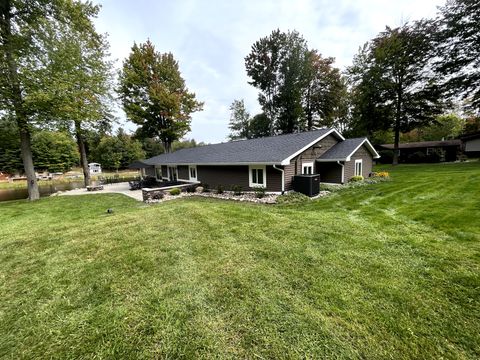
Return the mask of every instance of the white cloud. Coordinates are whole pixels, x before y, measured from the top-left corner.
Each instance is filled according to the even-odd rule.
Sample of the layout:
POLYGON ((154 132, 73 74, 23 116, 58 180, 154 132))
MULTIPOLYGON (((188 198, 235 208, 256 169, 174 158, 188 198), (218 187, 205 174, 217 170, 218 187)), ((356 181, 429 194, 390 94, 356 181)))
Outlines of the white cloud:
POLYGON ((443 4, 444 0, 362 0, 261 0, 226 1, 222 0, 187 0, 177 1, 171 0, 153 1, 106 0, 101 2, 103 7, 96 22, 99 31, 108 32, 112 56, 118 59, 117 67, 129 53, 134 41, 142 42, 149 38, 160 52, 172 52, 180 64, 180 68, 190 90, 197 94, 198 99, 205 102, 204 111, 193 114, 192 131, 186 136, 200 141, 215 142, 224 140, 228 134, 229 106, 234 99, 245 99, 246 104, 252 114, 259 112, 256 89, 249 85, 244 66, 244 58, 249 52, 252 44, 261 37, 268 35, 277 27, 284 31, 297 29, 309 43, 310 47, 318 49, 324 56, 334 56, 340 68, 348 66, 360 46, 384 29, 386 25, 397 26, 405 21, 435 16, 436 7, 443 4))

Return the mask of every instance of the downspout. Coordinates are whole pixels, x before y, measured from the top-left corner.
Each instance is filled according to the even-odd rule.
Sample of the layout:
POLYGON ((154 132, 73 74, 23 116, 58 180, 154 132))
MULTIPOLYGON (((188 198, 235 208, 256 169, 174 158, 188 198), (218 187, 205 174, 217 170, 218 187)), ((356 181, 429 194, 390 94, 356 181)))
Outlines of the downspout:
POLYGON ((281 188, 282 189, 281 193, 284 194, 285 190, 285 186, 284 181, 285 183, 284 173, 284 169, 277 168, 275 164, 274 163, 273 168, 281 172, 282 176, 281 185, 282 183, 281 188))
POLYGON ((341 179, 341 183, 344 184, 344 163, 343 165, 340 161, 336 161, 338 162, 336 163, 342 167, 341 179))

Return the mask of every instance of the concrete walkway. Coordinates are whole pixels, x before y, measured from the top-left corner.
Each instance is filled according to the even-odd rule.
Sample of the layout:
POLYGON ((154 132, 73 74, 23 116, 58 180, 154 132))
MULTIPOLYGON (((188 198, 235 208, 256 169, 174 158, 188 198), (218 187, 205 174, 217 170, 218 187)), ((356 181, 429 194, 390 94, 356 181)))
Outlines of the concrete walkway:
POLYGON ((87 191, 86 188, 82 188, 55 193, 54 196, 77 195, 90 195, 106 193, 118 193, 123 194, 132 198, 139 201, 143 201, 142 194, 142 190, 132 190, 134 191, 129 190, 129 186, 128 182, 121 182, 123 183, 108 184, 104 186, 104 190, 96 191, 87 191))

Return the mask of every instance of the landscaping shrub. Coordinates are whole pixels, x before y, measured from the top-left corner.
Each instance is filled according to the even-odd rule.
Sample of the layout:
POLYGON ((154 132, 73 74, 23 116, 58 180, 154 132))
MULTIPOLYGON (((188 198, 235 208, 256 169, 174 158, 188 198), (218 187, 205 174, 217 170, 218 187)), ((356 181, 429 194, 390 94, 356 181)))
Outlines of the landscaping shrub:
POLYGON ((184 188, 187 193, 194 193, 196 191, 197 185, 191 185, 189 186, 185 188, 184 188))
POLYGON ((350 182, 357 182, 362 181, 364 180, 363 176, 359 175, 355 175, 357 176, 353 176, 349 181, 350 182))
POLYGON ((384 171, 380 172, 372 172, 371 176, 373 177, 388 178, 390 177, 390 175, 387 171, 384 171))
POLYGON ((254 190, 256 198, 263 198, 265 196, 266 188, 261 186, 257 187, 255 187, 254 190))
POLYGON ((154 193, 151 197, 151 199, 156 200, 160 200, 164 198, 164 193, 162 192, 156 192, 158 193, 154 193))
POLYGON ((217 187, 217 194, 222 194, 224 193, 224 189, 223 185, 219 184, 217 187))
POLYGON ((170 190, 170 195, 175 196, 179 195, 181 192, 179 188, 174 188, 170 190))
POLYGON ((304 202, 309 200, 310 198, 307 196, 301 193, 295 192, 289 192, 289 193, 282 195, 278 196, 276 201, 280 204, 286 204, 304 202))
POLYGON ((203 189, 202 192, 205 193, 209 193, 210 191, 210 189, 209 184, 205 184, 207 183, 201 185, 203 189))
POLYGON ((243 195, 242 188, 242 186, 238 185, 232 185, 231 190, 233 191, 233 195, 235 196, 239 196, 243 195))

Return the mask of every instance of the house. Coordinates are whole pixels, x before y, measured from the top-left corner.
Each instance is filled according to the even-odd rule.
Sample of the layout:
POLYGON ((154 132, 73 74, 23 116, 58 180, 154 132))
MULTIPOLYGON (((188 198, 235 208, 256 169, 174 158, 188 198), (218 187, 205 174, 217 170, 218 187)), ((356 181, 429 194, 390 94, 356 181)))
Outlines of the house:
MULTIPOLYGON (((458 138, 453 140, 431 141, 404 143, 399 144, 399 162, 410 163, 456 161, 461 153, 461 148, 462 142, 458 138)), ((394 150, 394 144, 384 144, 379 147, 388 150, 394 150)))
POLYGON ((90 174, 93 175, 102 173, 101 164, 97 163, 89 163, 88 166, 90 174))
POLYGON ((346 183, 355 175, 369 176, 372 170, 373 159, 380 157, 369 141, 365 138, 346 139, 335 129, 326 128, 313 131, 208 145, 186 149, 182 149, 172 153, 159 155, 146 160, 135 161, 130 167, 141 169, 143 174, 156 177, 157 181, 174 181, 197 182, 207 184, 212 188, 222 185, 226 188, 236 185, 241 186, 243 190, 252 190, 257 187, 264 187, 269 192, 281 192, 291 190, 293 177, 298 174, 320 174, 320 182, 346 183))
POLYGON ((480 132, 475 132, 477 133, 468 134, 461 137, 462 142, 463 144, 463 148, 464 154, 468 156, 469 157, 480 157, 480 132))

